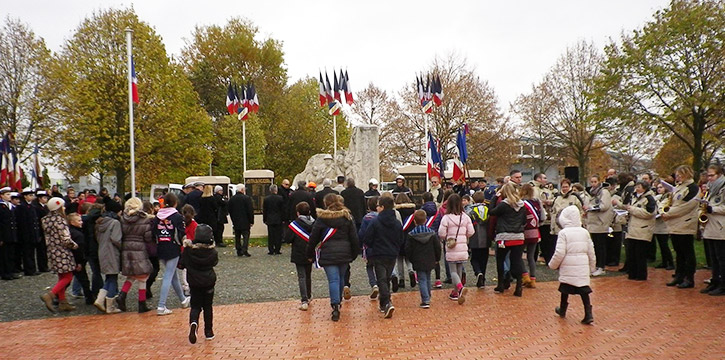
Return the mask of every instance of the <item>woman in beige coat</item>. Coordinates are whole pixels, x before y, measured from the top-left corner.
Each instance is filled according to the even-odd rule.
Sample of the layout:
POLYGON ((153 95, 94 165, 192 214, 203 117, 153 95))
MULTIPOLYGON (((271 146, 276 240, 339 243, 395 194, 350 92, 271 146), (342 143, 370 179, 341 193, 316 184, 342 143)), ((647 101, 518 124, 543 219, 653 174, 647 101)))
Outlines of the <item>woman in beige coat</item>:
POLYGON ((591 276, 599 276, 605 274, 604 268, 606 264, 607 256, 607 245, 609 232, 614 215, 612 208, 612 199, 608 189, 603 186, 598 175, 592 175, 589 180, 591 187, 589 191, 590 196, 590 200, 588 204, 583 207, 587 214, 586 221, 588 230, 592 236, 594 244, 597 261, 596 268, 591 276))
POLYGON ((629 216, 627 238, 630 243, 630 251, 626 254, 630 258, 628 262, 630 265, 629 280, 647 280, 647 256, 649 244, 652 240, 655 224, 655 214, 657 206, 653 194, 650 190, 650 184, 644 181, 640 181, 636 183, 635 190, 631 200, 631 204, 626 206, 629 216))
POLYGON ((694 238, 697 232, 698 224, 698 209, 699 203, 696 198, 700 190, 693 180, 694 173, 691 167, 686 165, 680 165, 675 170, 675 180, 677 185, 674 191, 670 210, 662 215, 671 237, 676 256, 675 278, 666 285, 681 288, 694 288, 694 276, 696 268, 696 261, 694 249, 694 238))
POLYGON ((662 180, 655 181, 656 189, 655 199, 657 202, 658 215, 656 216, 654 236, 660 249, 661 258, 662 262, 654 268, 662 268, 668 270, 675 270, 674 261, 669 244, 669 235, 666 224, 659 214, 663 213, 665 208, 669 209, 672 197, 672 193, 668 191, 666 187, 662 184, 662 180))
POLYGON ((707 222, 704 227, 703 238, 707 239, 711 250, 710 254, 712 261, 712 278, 709 286, 700 291, 712 296, 721 296, 725 295, 725 176, 723 176, 723 168, 718 165, 712 165, 707 168, 708 184, 709 190, 704 214, 707 218, 707 222))

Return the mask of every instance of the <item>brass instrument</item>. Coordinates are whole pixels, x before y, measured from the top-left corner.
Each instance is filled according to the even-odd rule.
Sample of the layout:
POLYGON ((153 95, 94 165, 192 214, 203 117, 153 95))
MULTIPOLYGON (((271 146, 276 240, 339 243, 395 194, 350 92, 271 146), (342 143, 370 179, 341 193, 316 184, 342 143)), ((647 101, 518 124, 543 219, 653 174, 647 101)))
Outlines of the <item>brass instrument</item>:
POLYGON ((666 193, 661 196, 666 196, 665 202, 661 208, 659 208, 659 214, 661 215, 669 211, 671 206, 672 200, 672 193, 666 193))
MULTIPOLYGON (((709 220, 708 216, 707 215, 707 209, 708 203, 703 201, 700 205, 699 214, 698 220, 700 224, 706 224, 709 220)), ((707 199, 709 194, 709 191, 705 191, 705 192, 702 199, 707 199)))

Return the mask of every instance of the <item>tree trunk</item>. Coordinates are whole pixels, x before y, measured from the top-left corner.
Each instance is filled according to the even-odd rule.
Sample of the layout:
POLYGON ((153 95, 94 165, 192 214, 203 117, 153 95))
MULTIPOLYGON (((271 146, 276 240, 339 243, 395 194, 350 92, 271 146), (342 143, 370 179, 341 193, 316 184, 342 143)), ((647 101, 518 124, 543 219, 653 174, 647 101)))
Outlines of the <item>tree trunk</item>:
POLYGON ((115 169, 116 177, 116 191, 122 198, 124 197, 126 192, 125 189, 125 184, 126 170, 122 168, 117 168, 115 169))
POLYGON ((694 127, 693 136, 693 148, 692 152, 693 156, 693 169, 696 175, 696 181, 697 179, 697 175, 700 171, 704 165, 703 162, 703 156, 704 152, 703 145, 703 139, 705 120, 702 114, 697 111, 693 111, 693 129, 694 127))
POLYGON ((104 173, 99 172, 99 187, 98 191, 100 194, 100 190, 104 187, 104 173))
POLYGON ((578 179, 580 183, 585 184, 585 180, 584 182, 583 179, 586 179, 588 173, 587 168, 587 163, 588 157, 586 156, 588 155, 583 152, 581 152, 577 157, 578 164, 579 170, 579 179, 578 179))

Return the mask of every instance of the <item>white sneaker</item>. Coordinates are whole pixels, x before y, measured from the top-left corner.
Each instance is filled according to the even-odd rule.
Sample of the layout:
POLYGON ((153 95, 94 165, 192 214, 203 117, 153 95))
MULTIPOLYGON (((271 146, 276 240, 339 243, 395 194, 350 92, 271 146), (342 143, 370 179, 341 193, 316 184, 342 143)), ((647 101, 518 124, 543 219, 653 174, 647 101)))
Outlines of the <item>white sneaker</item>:
POLYGON ((591 275, 595 277, 604 275, 605 274, 606 274, 605 270, 602 268, 596 268, 595 270, 591 275))
POLYGON ((378 297, 379 293, 379 289, 378 285, 374 285, 372 288, 372 291, 369 297, 371 301, 372 300, 376 300, 378 297))
POLYGON ((181 308, 184 309, 188 308, 190 306, 190 302, 191 298, 192 297, 188 296, 181 302, 181 308))
POLYGON ((165 308, 157 308, 157 315, 159 316, 163 316, 167 315, 172 314, 172 311, 170 309, 163 307, 165 308))
POLYGON ((299 310, 306 311, 308 310, 308 306, 309 306, 307 302, 302 302, 299 307, 299 310))

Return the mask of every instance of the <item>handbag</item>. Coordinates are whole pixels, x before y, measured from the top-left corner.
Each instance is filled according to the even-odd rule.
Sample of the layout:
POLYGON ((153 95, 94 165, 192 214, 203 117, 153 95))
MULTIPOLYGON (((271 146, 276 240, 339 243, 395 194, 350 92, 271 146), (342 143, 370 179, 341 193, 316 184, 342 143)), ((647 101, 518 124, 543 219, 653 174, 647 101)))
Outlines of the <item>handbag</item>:
POLYGON ((454 248, 457 242, 457 237, 459 233, 461 224, 462 222, 462 214, 461 214, 459 219, 459 223, 457 229, 456 236, 452 238, 450 237, 446 239, 446 247, 450 249, 454 248))

